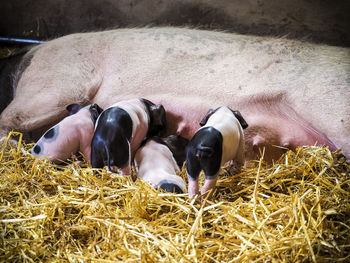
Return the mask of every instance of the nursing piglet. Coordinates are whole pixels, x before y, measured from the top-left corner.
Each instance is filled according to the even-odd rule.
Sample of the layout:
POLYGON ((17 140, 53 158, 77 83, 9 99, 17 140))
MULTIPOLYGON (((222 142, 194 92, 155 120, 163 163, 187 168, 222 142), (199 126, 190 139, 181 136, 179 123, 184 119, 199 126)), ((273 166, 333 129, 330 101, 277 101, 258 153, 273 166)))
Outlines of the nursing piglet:
POLYGON ((37 157, 43 157, 58 163, 67 159, 77 152, 79 151, 85 156, 87 161, 90 163, 91 149, 91 142, 94 132, 94 126, 97 119, 102 110, 97 104, 94 104, 84 107, 78 104, 72 104, 66 107, 69 112, 69 116, 65 118, 60 122, 45 132, 44 134, 37 142, 30 151, 31 154, 37 157))
POLYGON ((91 149, 91 159, 92 167, 97 168, 102 168, 106 165, 111 172, 116 172, 116 167, 120 169, 122 175, 131 174, 130 164, 136 151, 139 147, 143 140, 153 135, 157 135, 161 131, 166 128, 166 117, 164 107, 159 104, 157 105, 145 99, 132 99, 118 102, 114 104, 102 112, 97 121, 95 127, 95 133, 92 140, 91 149))
POLYGON ((168 192, 182 193, 186 191, 186 186, 184 180, 176 174, 179 170, 180 172, 179 166, 181 166, 185 160, 186 148, 189 141, 181 136, 171 135, 165 138, 155 137, 150 138, 143 146, 142 145, 136 153, 134 160, 138 178, 148 182, 157 189, 159 187, 168 192))
POLYGON ((215 187, 219 170, 222 165, 231 160, 235 160, 238 165, 243 165, 244 159, 244 146, 245 144, 243 130, 249 126, 238 111, 233 111, 227 107, 221 107, 214 110, 209 110, 206 115, 200 123, 201 127, 194 135, 189 143, 188 147, 186 163, 186 168, 189 182, 188 189, 189 196, 192 197, 199 192, 198 179, 200 171, 203 170, 205 175, 205 181, 200 193, 204 195, 215 187))

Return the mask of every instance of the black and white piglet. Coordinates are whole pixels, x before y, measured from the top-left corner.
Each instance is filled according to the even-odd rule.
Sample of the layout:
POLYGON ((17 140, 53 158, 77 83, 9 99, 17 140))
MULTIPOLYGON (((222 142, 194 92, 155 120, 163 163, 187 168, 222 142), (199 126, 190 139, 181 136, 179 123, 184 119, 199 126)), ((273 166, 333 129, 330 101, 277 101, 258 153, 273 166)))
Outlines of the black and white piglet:
POLYGON ((60 162, 66 160, 74 154, 79 151, 84 155, 90 164, 91 147, 91 143, 94 133, 94 126, 97 119, 102 110, 97 104, 88 105, 84 107, 78 104, 72 104, 66 107, 69 112, 69 116, 65 118, 60 122, 49 129, 44 134, 37 142, 30 151, 31 154, 37 157, 46 158, 55 162, 60 162))
POLYGON ((166 119, 165 110, 162 105, 156 105, 148 100, 144 99, 132 99, 118 102, 103 111, 96 122, 94 135, 92 140, 91 149, 91 163, 93 168, 102 168, 106 165, 110 171, 116 172, 116 167, 120 169, 122 175, 126 175, 131 173, 130 165, 134 155, 143 140, 153 135, 157 135, 161 131, 166 128, 166 119))
POLYGON ((239 111, 234 111, 227 107, 220 107, 214 110, 209 110, 206 115, 200 123, 201 127, 192 138, 188 146, 186 165, 186 169, 189 181, 188 190, 189 196, 192 197, 199 193, 198 178, 201 170, 203 170, 205 175, 205 181, 200 193, 203 195, 215 187, 219 170, 222 165, 231 160, 236 161, 238 165, 243 165, 244 161, 244 146, 245 144, 243 130, 248 127, 248 125, 242 116, 239 111))
POLYGON ((176 173, 180 171, 179 166, 182 167, 183 162, 185 161, 186 149, 188 142, 188 140, 180 136, 172 135, 164 138, 158 137, 153 137, 140 147, 136 153, 134 161, 135 161, 135 166, 138 178, 148 182, 155 188, 159 187, 169 192, 182 193, 186 191, 186 186, 184 180, 176 173))

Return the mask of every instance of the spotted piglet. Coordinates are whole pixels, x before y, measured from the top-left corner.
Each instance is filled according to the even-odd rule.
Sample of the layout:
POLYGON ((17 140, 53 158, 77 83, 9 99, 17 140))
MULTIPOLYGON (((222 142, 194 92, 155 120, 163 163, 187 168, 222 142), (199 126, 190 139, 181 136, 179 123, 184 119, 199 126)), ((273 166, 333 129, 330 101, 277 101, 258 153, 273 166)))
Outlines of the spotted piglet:
POLYGON ((249 126, 238 111, 234 111, 227 107, 220 107, 214 110, 209 110, 206 115, 200 123, 201 127, 192 138, 188 146, 186 164, 186 168, 189 182, 188 189, 189 196, 192 197, 199 193, 198 179, 200 171, 203 170, 205 175, 205 181, 200 193, 204 196, 215 187, 220 167, 228 161, 233 160, 239 165, 243 165, 244 161, 244 146, 245 144, 243 130, 249 126))
POLYGON ((65 118, 60 122, 45 132, 44 134, 37 142, 30 151, 31 154, 37 157, 42 157, 57 163, 61 162, 71 157, 71 156, 79 151, 85 156, 87 161, 90 163, 91 149, 91 142, 94 132, 94 126, 97 119, 102 110, 97 104, 94 104, 84 107, 78 104, 72 104, 66 107, 69 112, 69 116, 65 118))
POLYGON ((150 139, 142 146, 137 151, 134 159, 138 178, 150 183, 154 187, 157 189, 159 187, 169 192, 182 193, 186 191, 186 186, 184 180, 176 174, 179 170, 180 172, 179 165, 181 168, 186 156, 186 148, 189 141, 181 136, 171 135, 165 138, 153 137, 150 139))
POLYGON ((91 159, 92 167, 97 168, 102 168, 106 165, 110 171, 115 172, 118 167, 122 175, 130 175, 131 172, 130 165, 136 151, 139 147, 143 140, 153 135, 157 135, 161 131, 166 128, 166 117, 164 108, 161 104, 157 105, 145 99, 132 99, 118 102, 103 111, 96 122, 94 135, 91 146, 91 159))

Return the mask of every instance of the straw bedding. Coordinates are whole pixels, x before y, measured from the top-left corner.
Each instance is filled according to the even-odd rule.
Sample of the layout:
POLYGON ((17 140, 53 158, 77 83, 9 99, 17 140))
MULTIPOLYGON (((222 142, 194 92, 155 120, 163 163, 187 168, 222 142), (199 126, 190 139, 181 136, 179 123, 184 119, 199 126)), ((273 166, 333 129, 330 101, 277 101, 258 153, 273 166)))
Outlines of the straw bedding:
MULTIPOLYGON (((7 262, 195 262, 350 262, 350 165, 336 153, 331 153, 327 148, 315 147, 300 147, 295 152, 289 151, 271 167, 260 161, 254 163, 252 168, 245 168, 239 173, 228 167, 224 168, 216 191, 210 200, 189 200, 185 193, 178 195, 157 191, 142 181, 131 182, 127 179, 103 170, 92 169, 83 163, 77 164, 74 159, 64 166, 56 165, 33 157, 26 152, 31 145, 22 144, 20 139, 18 145, 3 147, 0 153, 0 224, 1 228, 0 247, 0 261, 7 262)), ((180 173, 186 181, 185 169, 180 173)))

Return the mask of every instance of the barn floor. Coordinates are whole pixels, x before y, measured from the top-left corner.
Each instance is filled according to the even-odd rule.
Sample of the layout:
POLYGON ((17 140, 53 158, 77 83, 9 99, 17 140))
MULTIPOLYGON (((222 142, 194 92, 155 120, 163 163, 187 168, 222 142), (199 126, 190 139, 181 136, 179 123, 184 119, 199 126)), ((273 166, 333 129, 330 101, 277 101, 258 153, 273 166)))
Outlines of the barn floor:
MULTIPOLYGON (((140 181, 134 182, 103 170, 93 170, 86 165, 70 162, 64 167, 31 157, 27 151, 31 146, 20 142, 16 145, 8 145, 0 150, 0 262, 220 262, 350 262, 350 165, 336 153, 331 153, 327 148, 315 147, 304 147, 288 152, 271 167, 260 161, 255 162, 252 168, 245 168, 238 174, 228 166, 224 168, 216 191, 210 201, 189 200, 186 194, 178 195, 156 191, 147 184, 140 181)), ((186 181, 184 168, 181 174, 186 181)))

